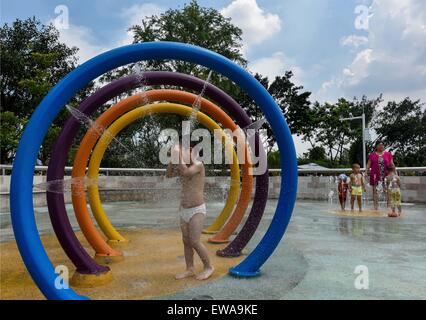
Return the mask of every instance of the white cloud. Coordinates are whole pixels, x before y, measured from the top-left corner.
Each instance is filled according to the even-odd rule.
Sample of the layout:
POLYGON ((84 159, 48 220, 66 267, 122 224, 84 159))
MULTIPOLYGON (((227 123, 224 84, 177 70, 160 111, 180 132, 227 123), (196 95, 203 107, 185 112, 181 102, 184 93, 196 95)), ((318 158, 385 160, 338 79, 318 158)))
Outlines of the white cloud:
POLYGON ((373 49, 365 49, 357 54, 351 65, 348 68, 344 68, 342 72, 343 77, 342 84, 345 85, 351 86, 359 84, 362 80, 366 79, 369 75, 370 70, 369 69, 370 65, 373 61, 373 49))
MULTIPOLYGON (((149 17, 153 15, 158 15, 164 12, 166 9, 154 3, 146 3, 142 4, 136 4, 129 7, 123 8, 120 13, 120 16, 124 19, 129 22, 128 28, 132 27, 130 26, 141 24, 141 22, 144 18, 149 17)), ((120 45, 124 45, 129 44, 133 42, 133 33, 127 30, 126 33, 119 42, 120 45)))
MULTIPOLYGON (((59 29, 60 35, 60 41, 71 47, 72 46, 79 48, 77 55, 80 64, 101 53, 120 46, 131 44, 133 40, 133 34, 125 29, 127 29, 136 24, 140 24, 143 18, 164 12, 165 9, 153 3, 144 3, 146 4, 136 5, 122 9, 119 14, 122 19, 128 22, 128 27, 127 25, 122 33, 120 30, 120 34, 107 45, 100 45, 96 40, 93 30, 85 26, 70 24, 67 29, 59 29)), ((49 22, 54 22, 53 20, 49 22)))
POLYGON ((234 0, 231 4, 221 10, 221 13, 226 17, 230 17, 235 25, 242 29, 243 33, 243 38, 245 49, 253 45, 259 44, 275 35, 275 34, 281 30, 282 21, 278 15, 266 12, 257 4, 256 0, 234 0))
POLYGON ((294 60, 288 57, 282 52, 274 52, 271 56, 267 57, 263 57, 253 61, 249 65, 249 69, 253 71, 253 72, 257 72, 264 76, 267 76, 271 81, 277 76, 281 76, 287 71, 292 71, 294 75, 292 79, 293 82, 298 85, 301 85, 303 78, 305 74, 303 70, 298 66, 294 60))
POLYGON ((337 87, 338 89, 337 81, 339 81, 335 78, 330 79, 332 80, 325 81, 322 83, 320 89, 315 92, 312 92, 311 97, 311 101, 318 101, 322 103, 327 102, 331 104, 338 96, 338 92, 337 87))
POLYGON ((340 42, 342 46, 351 46, 357 48, 368 43, 368 38, 364 36, 351 35, 349 36, 343 37, 340 42))
POLYGON ((79 26, 70 24, 68 29, 59 29, 60 35, 60 41, 71 47, 75 46, 75 47, 79 48, 77 55, 80 64, 107 50, 111 49, 111 47, 104 46, 96 44, 95 38, 91 29, 84 26, 79 26))
POLYGON ((322 91, 323 90, 327 90, 332 86, 334 85, 335 81, 333 78, 332 80, 324 82, 321 86, 322 91))
POLYGON ((341 74, 334 77, 333 84, 323 88, 322 95, 327 97, 327 91, 332 92, 336 87, 347 96, 351 96, 365 94, 369 96, 376 96, 380 93, 384 94, 384 99, 401 98, 408 96, 414 99, 426 100, 426 2, 422 0, 373 0, 371 7, 372 15, 367 32, 368 36, 368 42, 360 37, 350 36, 341 40, 342 45, 351 45, 359 50, 351 63, 342 70, 341 74), (360 49, 361 45, 368 45, 367 49, 360 49))
POLYGON ((140 24, 144 18, 149 17, 153 15, 157 15, 165 11, 165 8, 161 7, 154 3, 145 3, 143 4, 136 4, 130 7, 124 8, 121 11, 120 15, 129 21, 129 26, 140 24))

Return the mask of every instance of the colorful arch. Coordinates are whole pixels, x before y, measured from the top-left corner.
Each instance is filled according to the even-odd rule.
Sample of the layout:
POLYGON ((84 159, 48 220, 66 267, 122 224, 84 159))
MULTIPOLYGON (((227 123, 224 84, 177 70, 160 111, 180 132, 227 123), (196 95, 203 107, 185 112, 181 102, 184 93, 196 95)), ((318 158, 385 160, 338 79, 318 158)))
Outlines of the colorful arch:
POLYGON ((56 277, 53 266, 48 258, 40 240, 35 223, 34 212, 32 201, 32 181, 34 166, 39 148, 50 125, 60 110, 78 90, 93 79, 110 70, 126 64, 142 60, 154 59, 158 60, 175 59, 197 63, 222 73, 240 86, 262 109, 276 137, 278 146, 282 154, 281 161, 282 177, 280 195, 276 211, 270 225, 261 241, 245 260, 235 267, 230 269, 230 273, 237 276, 254 276, 259 275, 259 269, 270 256, 283 236, 290 219, 296 198, 297 186, 297 165, 296 156, 291 134, 283 116, 273 99, 262 85, 243 69, 224 57, 205 49, 185 44, 168 42, 151 42, 127 46, 112 50, 96 57, 78 67, 57 84, 44 99, 35 111, 24 132, 17 151, 12 175, 11 188, 11 200, 12 222, 19 250, 28 270, 36 283, 47 298, 58 299, 84 299, 71 289, 59 290, 53 285, 56 277))
MULTIPOLYGON (((68 256, 77 267, 77 274, 93 275, 97 277, 108 272, 101 269, 106 267, 97 265, 80 244, 74 233, 65 208, 65 203, 63 194, 47 191, 47 202, 53 227, 61 245, 68 256)), ((204 90, 204 96, 219 103, 235 120, 238 125, 243 128, 251 124, 251 120, 238 103, 220 89, 195 77, 180 73, 161 71, 149 71, 143 73, 144 85, 166 85, 177 86, 200 92, 204 90)), ((221 256, 238 256, 254 234, 263 214, 267 199, 268 189, 268 170, 263 174, 256 177, 256 187, 252 206, 245 223, 237 235, 227 247, 217 252, 221 256)), ((64 179, 64 169, 68 153, 80 127, 80 123, 72 116, 65 124, 53 147, 47 174, 47 181, 58 180, 64 179)), ((140 75, 131 75, 114 81, 101 88, 81 103, 79 111, 89 116, 100 106, 115 97, 123 93, 142 85, 140 75)), ((264 150, 260 145, 259 158, 267 159, 264 150)), ((258 133, 255 133, 256 145, 259 141, 258 133)), ((100 252, 108 253, 108 249, 100 252)), ((104 243, 103 246, 110 246, 104 243)))
MULTIPOLYGON (((87 206, 84 193, 84 183, 83 178, 90 153, 95 144, 97 139, 100 134, 96 129, 89 129, 81 142, 80 147, 74 159, 73 178, 79 183, 73 184, 73 204, 77 219, 84 234, 95 250, 101 256, 108 255, 109 251, 102 251, 106 243, 98 233, 93 223, 87 210, 87 206)), ((179 102, 192 104, 197 97, 196 95, 190 93, 173 90, 152 90, 142 94, 138 94, 123 100, 110 108, 99 117, 95 123, 95 128, 105 128, 116 119, 120 116, 139 105, 147 98, 152 101, 163 100, 179 101, 179 102)), ((90 204, 95 217, 101 229, 112 242, 121 241, 123 239, 109 221, 101 206, 99 196, 92 187, 88 188, 93 192, 89 192, 90 204)), ((201 110, 212 116, 216 117, 218 121, 232 129, 237 128, 232 120, 217 106, 205 99, 201 100, 201 110)), ((243 179, 243 189, 245 196, 239 198, 235 211, 239 214, 242 209, 244 212, 250 202, 251 186, 252 177, 248 175, 248 170, 249 164, 247 163, 243 179)), ((236 163, 232 168, 233 176, 232 180, 238 183, 233 185, 232 198, 230 198, 232 202, 237 201, 239 188, 239 184, 238 164, 236 163)), ((225 221, 228 217, 230 211, 223 210, 222 213, 227 213, 219 216, 217 220, 225 221)), ((89 165, 89 172, 94 170, 89 165)), ((227 208, 233 208, 233 204, 227 208)))
MULTIPOLYGON (((84 181, 85 171, 90 153, 96 142, 100 132, 96 132, 96 128, 106 128, 116 119, 133 108, 149 101, 170 101, 191 104, 195 102, 198 97, 191 93, 175 90, 153 90, 137 94, 121 101, 107 110, 97 119, 93 128, 88 131, 81 141, 80 146, 75 156, 72 177, 78 182, 72 185, 73 191, 72 195, 74 210, 81 229, 89 242, 95 250, 98 256, 110 256, 111 253, 106 246, 108 246, 93 224, 88 211, 84 191, 84 181)), ((89 198, 92 211, 101 229, 108 238, 108 243, 126 241, 113 226, 109 221, 101 205, 99 195, 94 188, 90 187, 89 198)), ((238 225, 248 206, 251 198, 253 177, 249 174, 250 162, 246 161, 242 166, 243 168, 242 187, 238 202, 229 220, 226 224, 232 223, 238 225)), ((201 111, 218 121, 225 127, 233 131, 238 128, 227 114, 207 99, 201 98, 201 111)), ((225 210, 227 206, 217 218, 213 224, 222 225, 228 218, 229 214, 225 210)), ((239 178, 235 177, 230 181, 236 181, 237 185, 232 189, 236 191, 239 184, 239 178)), ((232 195, 231 201, 236 201, 238 193, 232 195)), ((228 234, 224 233, 222 238, 226 239, 232 232, 228 234)), ((92 165, 89 165, 89 172, 97 171, 92 169, 92 165)), ((240 170, 234 165, 233 170, 240 170)), ((248 151, 246 148, 246 155, 248 158, 248 151)))
MULTIPOLYGON (((121 116, 108 127, 108 134, 104 133, 96 145, 92 153, 88 173, 88 177, 96 181, 98 179, 100 163, 108 146, 116 135, 123 129, 134 121, 149 114, 162 113, 172 113, 184 116, 190 116, 193 111, 192 108, 182 105, 170 103, 158 103, 156 104, 149 104, 132 110, 121 116)), ((196 116, 198 121, 210 130, 220 129, 221 135, 226 139, 228 147, 224 147, 227 154, 232 153, 231 176, 231 183, 230 194, 235 193, 231 196, 237 200, 240 186, 240 179, 238 158, 236 153, 232 146, 232 142, 230 141, 217 123, 205 114, 201 112, 197 112, 196 116), (232 181, 237 181, 237 183, 232 183, 232 181)), ((88 192, 92 211, 98 223, 108 234, 112 233, 110 229, 116 230, 109 221, 107 216, 102 207, 97 184, 88 186, 88 192)), ((231 212, 221 211, 227 215, 231 212)), ((233 198, 234 204, 230 207, 232 208, 235 203, 233 198)))

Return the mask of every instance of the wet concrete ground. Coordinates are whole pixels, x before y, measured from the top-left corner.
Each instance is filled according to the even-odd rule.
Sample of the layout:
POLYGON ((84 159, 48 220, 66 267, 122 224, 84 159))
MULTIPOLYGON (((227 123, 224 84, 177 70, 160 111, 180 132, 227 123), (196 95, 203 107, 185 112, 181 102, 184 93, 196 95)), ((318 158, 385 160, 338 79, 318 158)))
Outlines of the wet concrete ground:
MULTIPOLYGON (((196 286, 171 294, 167 294, 155 298, 170 299, 187 299, 212 297, 214 299, 426 299, 426 205, 403 206, 404 211, 401 218, 374 217, 351 215, 338 215, 333 207, 324 202, 298 201, 291 222, 283 240, 273 255, 262 268, 263 275, 259 278, 249 279, 236 279, 229 276, 225 276, 203 285, 196 286), (358 275, 354 273, 356 267, 361 265, 368 268, 368 289, 359 290, 354 286, 358 275)), ((114 224, 123 228, 176 228, 177 224, 176 210, 168 209, 174 204, 153 205, 136 202, 122 202, 118 203, 106 203, 104 207, 114 224)), ((270 200, 264 218, 255 238, 248 245, 249 250, 253 248, 263 235, 271 220, 277 202, 270 200)), ((43 233, 52 233, 46 208, 37 208, 36 213, 39 230, 43 233)), ((1 242, 13 240, 9 214, 1 214, 1 242)), ((220 209, 221 203, 208 203, 208 210, 213 213, 220 209)), ((71 209, 69 210, 71 221, 76 225, 71 209)), ((123 286, 122 290, 131 290, 123 286)))

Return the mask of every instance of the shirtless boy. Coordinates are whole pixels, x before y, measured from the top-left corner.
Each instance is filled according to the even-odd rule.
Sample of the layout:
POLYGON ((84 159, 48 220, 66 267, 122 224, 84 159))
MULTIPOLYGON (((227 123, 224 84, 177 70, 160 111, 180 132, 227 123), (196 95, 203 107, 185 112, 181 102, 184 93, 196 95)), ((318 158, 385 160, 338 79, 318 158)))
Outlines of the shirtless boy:
POLYGON ((362 195, 364 190, 365 192, 365 185, 363 176, 360 171, 360 165, 358 164, 353 164, 352 167, 352 172, 350 175, 350 181, 349 188, 351 195, 351 211, 355 210, 354 209, 355 200, 357 200, 359 212, 363 211, 362 210, 362 195))
MULTIPOLYGON (((189 277, 195 276, 197 280, 203 280, 207 279, 213 274, 214 270, 209 258, 207 250, 200 239, 206 215, 206 208, 204 200, 204 189, 205 171, 204 164, 191 155, 191 148, 184 148, 181 144, 177 144, 172 148, 172 153, 178 154, 179 163, 176 165, 178 174, 182 179, 182 184, 181 201, 179 213, 180 217, 180 225, 182 233, 182 238, 184 246, 184 253, 186 265, 186 270, 174 277, 177 279, 183 279, 189 277), (194 251, 198 254, 203 264, 204 270, 196 275, 194 266, 194 251)), ((166 177, 171 177, 175 176, 175 166, 170 162, 167 169, 166 177)), ((172 156, 172 159, 176 158, 172 156)))

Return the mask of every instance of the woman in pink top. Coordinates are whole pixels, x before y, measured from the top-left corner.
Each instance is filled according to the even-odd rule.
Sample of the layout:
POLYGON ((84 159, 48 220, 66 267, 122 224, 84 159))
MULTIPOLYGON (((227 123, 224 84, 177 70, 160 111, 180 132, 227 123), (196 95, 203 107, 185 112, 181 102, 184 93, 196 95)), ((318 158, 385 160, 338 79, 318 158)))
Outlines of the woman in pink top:
POLYGON ((366 171, 367 175, 370 175, 370 184, 373 188, 373 193, 374 209, 377 210, 378 208, 378 197, 377 188, 380 184, 384 193, 386 189, 384 182, 387 175, 387 169, 390 164, 394 165, 393 161, 393 157, 391 153, 385 150, 383 141, 378 140, 375 144, 375 151, 370 154, 368 159, 366 171))

